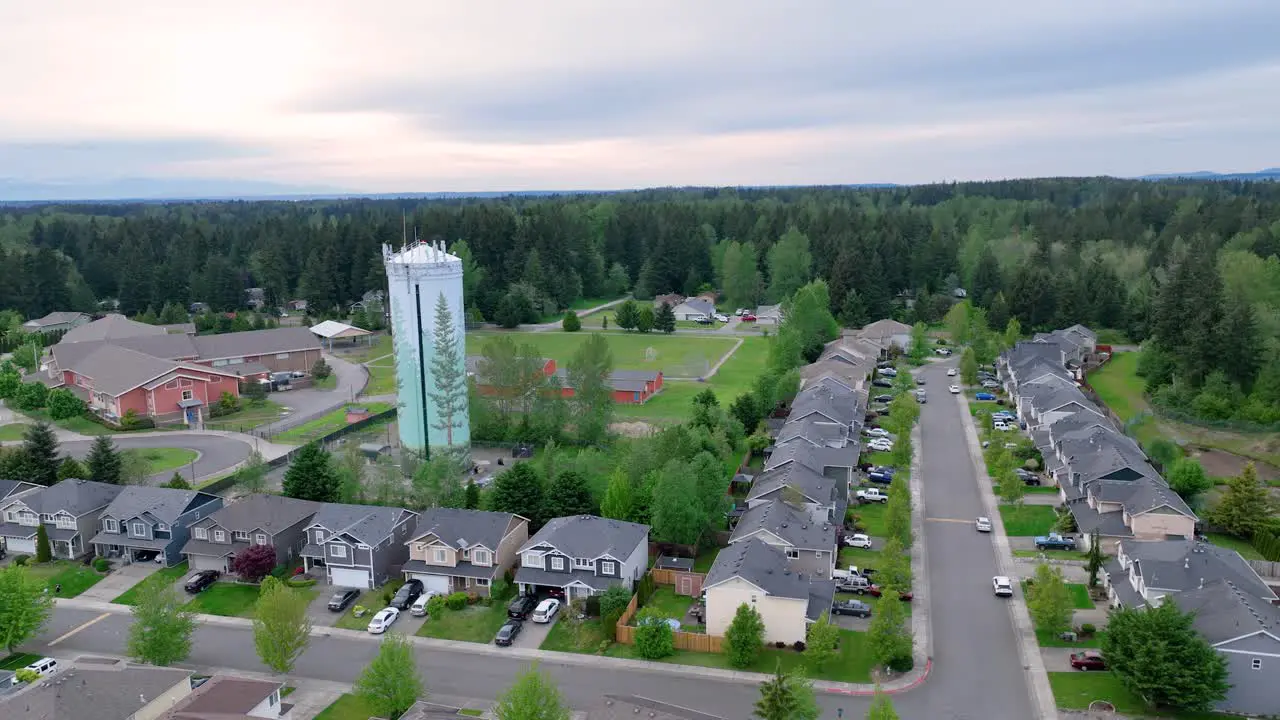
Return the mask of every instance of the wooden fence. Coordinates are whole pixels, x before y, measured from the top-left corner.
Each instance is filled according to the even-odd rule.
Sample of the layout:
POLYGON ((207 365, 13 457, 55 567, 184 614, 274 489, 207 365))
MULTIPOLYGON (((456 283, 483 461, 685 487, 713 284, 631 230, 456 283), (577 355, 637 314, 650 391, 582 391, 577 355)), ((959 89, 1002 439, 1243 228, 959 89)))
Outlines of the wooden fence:
POLYGON ((703 573, 679 570, 654 568, 649 572, 656 584, 672 586, 677 595, 691 596, 696 597, 701 594, 702 587, 706 577, 703 573))
POLYGON ((1249 560, 1248 562, 1251 566, 1264 580, 1268 578, 1280 578, 1280 562, 1272 562, 1264 560, 1249 560))
MULTIPOLYGON (((704 634, 673 631, 674 647, 678 650, 686 650, 698 652, 723 653, 723 637, 704 634)), ((619 643, 631 645, 635 644, 635 628, 629 624, 634 618, 638 610, 638 594, 633 594, 629 603, 617 622, 615 629, 615 640, 619 643)), ((649 572, 653 577, 655 583, 663 584, 658 577, 658 573, 672 571, 662 571, 654 570, 649 572)))

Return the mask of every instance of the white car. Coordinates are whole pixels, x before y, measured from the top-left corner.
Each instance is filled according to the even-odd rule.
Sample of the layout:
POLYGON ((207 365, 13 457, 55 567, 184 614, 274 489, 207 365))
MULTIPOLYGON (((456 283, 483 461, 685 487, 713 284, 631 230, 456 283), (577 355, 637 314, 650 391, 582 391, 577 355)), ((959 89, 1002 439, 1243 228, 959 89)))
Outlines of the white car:
POLYGON ((975 522, 976 529, 980 532, 992 532, 992 525, 990 519, 986 517, 978 517, 975 522))
POLYGON ((874 451, 885 452, 889 452, 893 450, 893 443, 884 438, 878 438, 868 443, 867 447, 874 451))
POLYGON ((400 612, 397 608, 388 607, 381 610, 373 616, 367 627, 368 632, 372 634, 382 634, 398 619, 400 612))
POLYGON ((872 545, 871 538, 865 534, 856 534, 844 536, 844 545, 848 547, 871 549, 872 545))
POLYGON ((25 669, 35 673, 41 677, 47 677, 55 674, 58 670, 58 664, 55 659, 48 657, 44 657, 28 665, 25 669))
POLYGON ((881 376, 893 378, 897 376, 897 370, 891 367, 879 369, 877 373, 881 376))
POLYGON ((876 427, 874 428, 865 429, 865 434, 871 437, 875 437, 888 438, 890 434, 888 431, 883 428, 876 427))
POLYGON ((962 391, 958 385, 949 385, 949 392, 952 394, 958 394, 962 391))
POLYGON ((730 319, 726 315, 719 313, 714 315, 715 320, 722 323, 728 323, 730 319))
POLYGON ((548 598, 540 602, 532 614, 532 621, 536 623, 548 623, 553 620, 560 607, 560 600, 553 598, 548 598))
POLYGON ((439 591, 432 590, 428 590, 421 595, 412 605, 409 609, 411 614, 416 617, 423 617, 427 615, 427 606, 432 598, 441 594, 439 591))
POLYGON ((1013 588, 1010 578, 1003 576, 996 576, 992 579, 994 594, 999 597, 1011 597, 1013 594, 1013 588))
POLYGON ((955 368, 949 368, 947 371, 947 376, 952 377, 957 376, 957 369, 955 368))

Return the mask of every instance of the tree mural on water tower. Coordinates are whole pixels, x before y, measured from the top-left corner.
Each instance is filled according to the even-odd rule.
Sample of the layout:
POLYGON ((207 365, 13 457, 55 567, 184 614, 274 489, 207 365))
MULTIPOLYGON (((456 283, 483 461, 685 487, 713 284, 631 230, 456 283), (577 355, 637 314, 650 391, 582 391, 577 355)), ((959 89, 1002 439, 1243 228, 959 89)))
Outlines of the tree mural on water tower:
POLYGON ((445 297, 442 292, 438 297, 434 314, 433 345, 434 352, 431 361, 431 377, 433 390, 427 393, 435 406, 436 420, 431 427, 445 433, 446 443, 449 447, 454 447, 453 430, 461 427, 468 411, 468 402, 465 372, 460 353, 460 344, 453 316, 445 297))

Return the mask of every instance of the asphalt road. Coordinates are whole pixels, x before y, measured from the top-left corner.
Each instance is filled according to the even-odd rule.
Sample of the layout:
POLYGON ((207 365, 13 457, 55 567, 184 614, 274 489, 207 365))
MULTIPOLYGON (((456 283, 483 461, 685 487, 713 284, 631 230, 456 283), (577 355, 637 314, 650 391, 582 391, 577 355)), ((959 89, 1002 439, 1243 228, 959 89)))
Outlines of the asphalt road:
POLYGON ((254 432, 265 435, 279 433, 323 415, 346 404, 350 404, 362 392, 368 381, 368 372, 362 366, 325 353, 326 363, 330 365, 337 380, 334 389, 326 390, 309 388, 270 394, 272 400, 291 409, 291 414, 277 421, 257 428, 254 432))
POLYGON ((925 519, 923 531, 930 588, 933 641, 933 668, 918 696, 927 701, 919 715, 903 716, 945 720, 975 720, 993 718, 1036 718, 1006 599, 993 597, 990 581, 997 571, 995 551, 989 535, 976 532, 973 519, 985 514, 962 423, 965 408, 947 393, 946 364, 928 365, 922 371, 931 401, 921 407, 922 489, 925 519))
MULTIPOLYGON (((194 463, 194 470, 197 478, 203 478, 220 473, 244 461, 252 450, 250 445, 237 439, 194 432, 173 432, 143 436, 113 435, 112 439, 118 449, 171 448, 185 448, 201 453, 194 463)), ((60 447, 63 453, 82 459, 89 453, 92 440, 62 441, 60 447)), ((174 469, 151 476, 154 481, 163 482, 172 478, 174 469)), ((192 465, 188 464, 178 469, 186 479, 191 480, 192 465)))

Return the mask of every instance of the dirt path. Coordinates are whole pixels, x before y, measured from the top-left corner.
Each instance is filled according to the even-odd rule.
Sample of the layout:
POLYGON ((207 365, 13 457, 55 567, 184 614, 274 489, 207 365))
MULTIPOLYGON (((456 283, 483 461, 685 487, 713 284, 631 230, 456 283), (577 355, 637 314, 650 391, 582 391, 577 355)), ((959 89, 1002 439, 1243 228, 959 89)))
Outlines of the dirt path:
MULTIPOLYGON (((574 311, 580 319, 595 313, 615 306, 620 304, 626 300, 631 299, 631 295, 626 296, 589 309, 574 311)), ((522 326, 519 329, 523 331, 542 332, 561 329, 563 321, 557 320, 549 323, 538 324, 534 325, 522 326)))

